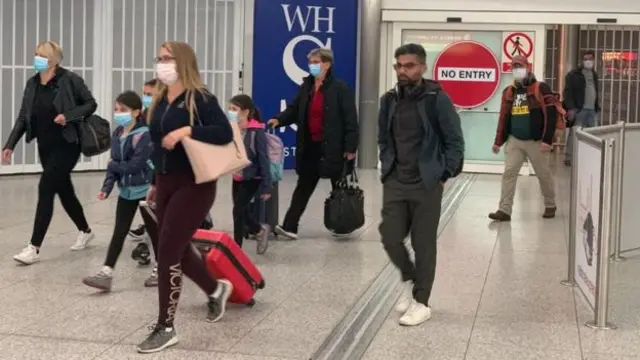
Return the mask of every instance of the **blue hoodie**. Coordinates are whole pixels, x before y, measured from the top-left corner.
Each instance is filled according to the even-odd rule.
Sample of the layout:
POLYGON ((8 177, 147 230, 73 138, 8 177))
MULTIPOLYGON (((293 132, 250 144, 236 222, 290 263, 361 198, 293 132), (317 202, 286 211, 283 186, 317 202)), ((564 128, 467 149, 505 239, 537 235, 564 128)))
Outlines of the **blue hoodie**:
POLYGON ((152 150, 152 145, 148 127, 143 122, 139 121, 128 134, 123 135, 124 128, 120 127, 116 128, 112 135, 111 148, 111 160, 108 165, 105 180, 101 191, 109 196, 116 182, 120 190, 120 197, 130 200, 137 200, 145 197, 151 183, 153 175, 153 167, 150 161, 152 150))

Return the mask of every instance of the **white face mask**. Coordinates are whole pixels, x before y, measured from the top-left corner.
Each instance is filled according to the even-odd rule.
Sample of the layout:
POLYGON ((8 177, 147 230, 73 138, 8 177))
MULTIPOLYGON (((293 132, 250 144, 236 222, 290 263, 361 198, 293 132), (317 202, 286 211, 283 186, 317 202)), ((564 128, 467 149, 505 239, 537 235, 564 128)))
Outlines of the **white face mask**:
POLYGON ((176 68, 176 63, 157 63, 156 66, 156 74, 158 79, 163 83, 168 86, 174 84, 178 79, 178 74, 176 68))
POLYGON ((518 81, 522 80, 526 77, 528 72, 526 68, 515 68, 517 69, 513 69, 513 75, 514 79, 518 81))
POLYGON ((594 65, 594 64, 593 60, 584 60, 583 63, 584 68, 589 69, 593 69, 594 65))

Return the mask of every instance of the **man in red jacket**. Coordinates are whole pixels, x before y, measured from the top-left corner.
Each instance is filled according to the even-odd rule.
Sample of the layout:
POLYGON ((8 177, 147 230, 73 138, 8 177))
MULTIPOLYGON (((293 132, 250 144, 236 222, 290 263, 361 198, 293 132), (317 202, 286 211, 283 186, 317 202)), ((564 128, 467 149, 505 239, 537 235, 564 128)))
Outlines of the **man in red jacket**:
POLYGON ((526 57, 518 55, 513 58, 512 64, 514 83, 504 89, 496 136, 492 149, 493 153, 497 154, 501 146, 506 144, 505 149, 505 167, 502 179, 501 197, 498 211, 489 214, 489 218, 496 221, 510 221, 517 180, 521 168, 526 159, 531 164, 538 178, 544 201, 545 210, 542 218, 555 218, 556 207, 554 182, 549 167, 549 152, 553 143, 556 125, 556 111, 554 95, 547 84, 537 81, 533 73, 529 71, 529 64, 526 57))

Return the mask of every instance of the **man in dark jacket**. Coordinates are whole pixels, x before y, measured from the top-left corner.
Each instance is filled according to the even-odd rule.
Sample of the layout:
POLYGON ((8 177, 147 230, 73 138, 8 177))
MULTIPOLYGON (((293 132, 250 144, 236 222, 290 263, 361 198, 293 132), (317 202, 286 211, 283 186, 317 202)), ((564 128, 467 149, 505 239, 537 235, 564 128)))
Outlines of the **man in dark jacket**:
POLYGON ((396 307, 397 311, 404 313, 400 320, 401 325, 418 325, 431 318, 429 300, 435 275, 437 244, 437 230, 440 216, 444 182, 461 173, 464 151, 464 142, 459 116, 449 97, 444 93, 438 83, 423 78, 426 71, 426 53, 423 47, 417 44, 405 44, 395 51, 395 68, 398 80, 396 88, 386 93, 381 99, 378 124, 378 140, 383 188, 382 222, 379 227, 383 245, 390 259, 401 272, 405 290, 396 307), (403 240, 410 234, 415 257, 415 264, 411 262, 403 240))
MULTIPOLYGON (((563 100, 570 126, 576 125, 587 128, 598 125, 598 115, 600 111, 599 96, 598 75, 594 68, 594 64, 595 56, 594 52, 589 50, 584 53, 582 63, 579 67, 570 71, 565 78, 565 86, 563 92, 563 100)), ((573 138, 570 130, 567 136, 564 161, 567 166, 571 166, 573 138)))
POLYGON ((308 56, 310 76, 305 78, 294 99, 284 111, 268 122, 271 127, 288 126, 295 123, 298 127, 296 145, 296 168, 299 178, 288 210, 281 226, 275 228, 276 233, 290 239, 297 239, 299 221, 318 183, 320 178, 330 178, 333 187, 343 174, 346 165, 352 166, 355 158, 358 145, 359 129, 354 93, 345 82, 332 76, 333 53, 330 49, 320 48, 311 51, 308 56))
POLYGON ((505 149, 505 167, 502 178, 500 203, 497 211, 489 214, 489 218, 495 221, 510 221, 517 181, 521 167, 527 159, 532 166, 538 179, 544 200, 545 210, 542 218, 554 218, 556 210, 555 188, 549 165, 549 153, 553 142, 556 126, 556 116, 555 97, 547 83, 538 82, 533 73, 528 70, 529 64, 526 57, 519 55, 513 58, 512 64, 514 83, 506 87, 503 92, 496 136, 492 148, 493 153, 497 154, 501 146, 506 144, 505 149))

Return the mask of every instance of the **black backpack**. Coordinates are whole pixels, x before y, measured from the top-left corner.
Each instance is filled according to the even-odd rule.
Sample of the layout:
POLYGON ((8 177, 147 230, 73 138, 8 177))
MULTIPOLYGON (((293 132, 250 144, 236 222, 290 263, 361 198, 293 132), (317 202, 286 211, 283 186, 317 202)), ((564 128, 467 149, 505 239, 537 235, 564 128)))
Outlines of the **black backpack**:
POLYGON ((98 155, 110 150, 111 144, 111 134, 110 123, 106 120, 97 115, 93 114, 84 119, 84 120, 77 123, 77 128, 81 151, 84 156, 90 157, 98 155))

